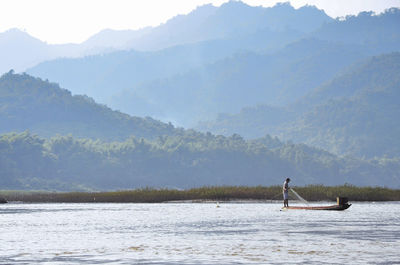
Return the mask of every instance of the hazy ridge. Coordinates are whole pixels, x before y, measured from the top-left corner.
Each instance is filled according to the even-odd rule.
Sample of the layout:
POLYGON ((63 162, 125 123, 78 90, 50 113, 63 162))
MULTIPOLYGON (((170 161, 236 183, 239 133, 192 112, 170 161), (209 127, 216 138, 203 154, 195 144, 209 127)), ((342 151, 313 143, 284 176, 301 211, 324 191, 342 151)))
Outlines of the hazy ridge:
POLYGON ((198 129, 229 135, 236 132, 248 138, 260 137, 268 133, 277 135, 281 138, 309 144, 341 155, 348 154, 360 157, 375 157, 384 156, 395 157, 399 155, 400 147, 398 140, 399 126, 398 120, 399 110, 399 77, 400 53, 391 53, 369 58, 352 66, 345 72, 337 76, 330 81, 318 87, 296 102, 283 108, 272 107, 265 105, 243 109, 239 114, 231 115, 220 115, 216 121, 200 123, 198 129))

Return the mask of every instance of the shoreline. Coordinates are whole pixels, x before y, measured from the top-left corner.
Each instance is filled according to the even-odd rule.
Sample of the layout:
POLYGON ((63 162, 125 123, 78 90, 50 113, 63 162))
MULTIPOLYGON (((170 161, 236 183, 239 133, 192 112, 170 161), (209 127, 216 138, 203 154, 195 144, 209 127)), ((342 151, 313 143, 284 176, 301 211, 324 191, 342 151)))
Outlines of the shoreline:
MULTIPOLYGON (((0 191, 0 197, 10 202, 35 203, 124 203, 214 203, 228 202, 233 203, 280 202, 282 197, 281 186, 257 186, 253 187, 243 186, 221 186, 219 187, 206 187, 183 190, 159 189, 153 189, 149 188, 130 190, 95 192, 60 192, 38 191, 0 191)), ((400 201, 400 190, 377 187, 359 187, 347 185, 341 186, 326 186, 312 185, 303 187, 294 187, 299 194, 311 203, 316 202, 336 202, 336 197, 346 197, 351 201, 365 201, 369 202, 390 201, 400 201)), ((298 200, 292 195, 288 198, 294 202, 298 200)))
MULTIPOLYGON (((220 201, 212 201, 208 200, 202 201, 189 201, 175 201, 153 202, 49 202, 51 201, 43 202, 37 202, 15 201, 9 201, 3 205, 9 205, 32 204, 214 204, 218 205, 229 204, 283 204, 283 201, 275 200, 276 201, 264 200, 242 200, 220 201)), ((390 203, 400 203, 400 199, 395 201, 391 200, 389 201, 351 201, 352 204, 356 203, 359 204, 390 203)), ((310 206, 323 204, 326 205, 330 205, 337 204, 333 201, 320 200, 322 201, 315 201, 309 202, 310 206)), ((307 205, 299 201, 292 200, 290 204, 295 206, 302 205, 307 205)))

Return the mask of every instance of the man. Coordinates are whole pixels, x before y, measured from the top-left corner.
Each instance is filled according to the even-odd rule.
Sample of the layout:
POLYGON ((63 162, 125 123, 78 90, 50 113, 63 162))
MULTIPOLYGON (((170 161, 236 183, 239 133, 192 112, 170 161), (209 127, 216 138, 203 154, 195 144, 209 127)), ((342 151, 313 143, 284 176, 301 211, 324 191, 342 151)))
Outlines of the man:
POLYGON ((288 195, 289 187, 288 185, 290 181, 290 178, 287 178, 284 183, 283 186, 283 195, 284 203, 284 207, 289 207, 288 202, 288 195))

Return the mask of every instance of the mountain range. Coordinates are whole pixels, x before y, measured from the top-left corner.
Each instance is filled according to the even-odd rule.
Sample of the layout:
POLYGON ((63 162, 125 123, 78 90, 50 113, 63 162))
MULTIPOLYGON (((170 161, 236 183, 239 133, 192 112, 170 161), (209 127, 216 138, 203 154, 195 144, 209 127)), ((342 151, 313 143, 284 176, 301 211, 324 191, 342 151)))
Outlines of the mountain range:
POLYGON ((0 186, 15 189, 119 189, 149 186, 181 188, 206 185, 265 185, 280 184, 283 176, 295 176, 297 184, 328 184, 382 185, 382 181, 399 187, 400 150, 399 133, 400 45, 400 10, 393 8, 378 15, 368 12, 335 20, 310 5, 296 10, 288 4, 279 4, 271 8, 252 7, 237 1, 232 1, 219 7, 208 5, 200 7, 187 15, 180 15, 157 27, 133 31, 104 30, 81 44, 49 45, 15 29, 0 34, 0 69, 8 68, 0 78, 0 143, 0 186))
POLYGON ((133 50, 75 59, 60 59, 43 63, 27 70, 29 74, 51 80, 55 80, 63 87, 68 87, 72 93, 89 95, 99 102, 129 114, 139 116, 151 116, 164 121, 170 121, 180 126, 193 127, 200 121, 215 119, 219 113, 237 113, 243 108, 261 104, 284 106, 294 102, 325 82, 329 81, 353 64, 370 56, 399 51, 400 31, 396 26, 400 16, 399 9, 391 9, 380 15, 365 13, 348 17, 344 20, 332 20, 314 7, 306 7, 296 10, 286 3, 270 8, 251 7, 239 2, 230 2, 218 8, 207 6, 200 8, 185 16, 175 18, 159 28, 177 26, 169 32, 179 32, 184 25, 194 33, 196 28, 213 22, 216 28, 224 28, 226 32, 234 32, 238 34, 221 34, 218 39, 203 40, 186 45, 184 40, 177 46, 156 51, 137 51, 133 50), (240 14, 244 17, 251 17, 247 23, 220 24, 229 15, 240 14), (312 26, 305 26, 300 22, 297 27, 288 22, 305 16, 312 26), (351 31, 357 32, 357 38, 352 37, 351 31))
MULTIPOLYGON (((131 117, 98 104, 88 97, 75 95, 53 83, 26 75, 10 72, 0 77, 0 97, 1 107, 0 116, 1 132, 8 132, 0 136, 0 186, 4 189, 91 190, 105 190, 150 187, 188 188, 209 185, 279 185, 283 176, 294 176, 297 185, 315 184, 338 185, 345 183, 357 185, 379 185, 383 182, 390 183, 394 187, 400 187, 400 180, 398 176, 400 162, 398 158, 384 158, 362 159, 349 156, 341 157, 323 150, 302 144, 280 141, 277 137, 267 136, 252 140, 246 140, 237 134, 228 137, 182 129, 148 118, 131 117)), ((381 91, 372 91, 378 94, 393 93, 390 85, 381 91)), ((391 106, 398 101, 393 97, 391 106)))
POLYGON ((288 4, 279 4, 272 8, 252 7, 246 5, 241 2, 231 1, 218 8, 211 5, 200 6, 188 15, 179 15, 156 27, 149 27, 138 30, 116 30, 106 29, 99 32, 80 44, 48 44, 33 37, 24 32, 17 29, 12 29, 0 34, 0 72, 7 72, 11 69, 21 72, 41 62, 53 59, 69 57, 80 57, 98 54, 105 54, 119 50, 155 51, 178 45, 194 43, 211 40, 224 39, 238 39, 245 35, 250 35, 268 28, 275 32, 284 31, 290 29, 302 32, 308 32, 315 29, 319 24, 333 20, 320 10, 313 7, 306 7, 296 10, 288 4), (240 12, 240 16, 235 15, 240 12))
POLYGON ((27 68, 32 67, 44 61, 64 57, 79 57, 94 54, 105 53, 108 51, 115 51, 115 49, 111 49, 107 47, 91 46, 83 44, 82 45, 74 44, 48 44, 38 39, 31 36, 27 33, 15 28, 6 31, 0 34, 0 72, 3 73, 12 70, 19 72, 24 72, 27 68))
POLYGON ((249 138, 260 137, 268 133, 276 135, 283 139, 304 143, 321 148, 340 155, 351 155, 361 157, 380 157, 384 156, 395 157, 400 153, 400 143, 397 136, 400 131, 400 126, 398 119, 400 112, 400 78, 400 53, 391 53, 369 58, 352 66, 343 73, 315 89, 299 100, 290 105, 283 107, 275 107, 264 105, 242 109, 238 114, 227 114, 221 115, 214 121, 201 123, 196 129, 229 135, 235 132, 249 138))

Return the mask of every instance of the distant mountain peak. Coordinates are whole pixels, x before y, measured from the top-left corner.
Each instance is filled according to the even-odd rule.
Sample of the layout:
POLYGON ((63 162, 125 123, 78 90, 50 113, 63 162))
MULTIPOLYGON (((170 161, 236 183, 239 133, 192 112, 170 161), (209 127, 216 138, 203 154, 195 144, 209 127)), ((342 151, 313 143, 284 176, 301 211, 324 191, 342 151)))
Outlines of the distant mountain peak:
POLYGON ((214 11, 218 8, 211 4, 205 4, 203 5, 198 6, 191 12, 203 12, 214 11))
POLYGON ((290 2, 278 2, 280 3, 276 3, 272 8, 279 8, 291 10, 294 10, 294 8, 291 4, 290 2))
POLYGON ((385 10, 385 11, 378 14, 373 11, 365 11, 361 12, 356 15, 347 15, 345 18, 344 16, 344 21, 352 20, 356 20, 362 18, 382 18, 386 17, 399 16, 400 14, 400 8, 394 7, 390 8, 385 10))
POLYGON ((20 35, 24 34, 24 35, 28 34, 24 31, 17 28, 11 28, 7 30, 2 33, 11 34, 22 34, 20 35))
POLYGON ((211 4, 204 4, 206 5, 202 5, 198 6, 188 14, 187 15, 179 14, 175 16, 168 20, 164 23, 161 25, 174 24, 181 23, 181 22, 189 17, 193 19, 204 19, 210 16, 211 15, 213 15, 218 8, 211 4))
POLYGON ((324 15, 328 16, 325 11, 325 10, 317 8, 319 7, 312 5, 307 5, 309 4, 305 5, 297 9, 299 11, 314 13, 320 13, 324 15))
POLYGON ((6 41, 5 40, 9 41, 22 40, 26 41, 28 39, 33 40, 44 43, 44 42, 30 35, 30 34, 23 30, 21 30, 17 28, 11 28, 2 33, 0 33, 0 40, 6 41))
POLYGON ((271 9, 271 11, 290 12, 297 12, 303 14, 308 14, 309 16, 313 16, 317 15, 326 17, 327 19, 331 19, 331 17, 327 15, 323 9, 319 9, 319 8, 313 5, 305 4, 307 5, 302 6, 297 9, 292 6, 290 2, 280 2, 282 3, 278 3, 269 9, 271 9))
POLYGON ((231 0, 221 5, 220 8, 237 8, 250 7, 249 5, 241 1, 235 0, 231 0))

